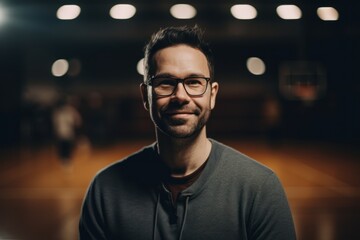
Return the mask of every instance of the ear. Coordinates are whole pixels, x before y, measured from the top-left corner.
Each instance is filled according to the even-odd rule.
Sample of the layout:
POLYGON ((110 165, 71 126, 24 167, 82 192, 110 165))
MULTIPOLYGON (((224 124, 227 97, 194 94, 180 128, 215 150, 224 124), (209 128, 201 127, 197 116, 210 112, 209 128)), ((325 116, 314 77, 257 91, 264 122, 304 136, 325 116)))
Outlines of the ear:
POLYGON ((149 106, 148 97, 147 85, 146 85, 143 83, 140 84, 140 88, 143 104, 145 109, 148 110, 149 110, 149 106))
POLYGON ((218 82, 214 82, 212 83, 211 84, 211 91, 210 102, 211 110, 214 109, 216 100, 216 97, 218 92, 219 86, 218 82))

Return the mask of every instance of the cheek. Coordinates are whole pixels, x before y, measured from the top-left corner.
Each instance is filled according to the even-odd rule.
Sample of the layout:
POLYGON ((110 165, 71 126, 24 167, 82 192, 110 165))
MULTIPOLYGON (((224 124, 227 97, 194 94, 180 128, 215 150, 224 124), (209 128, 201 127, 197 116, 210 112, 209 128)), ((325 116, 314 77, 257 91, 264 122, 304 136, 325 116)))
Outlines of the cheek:
POLYGON ((211 100, 207 97, 205 98, 197 99, 193 101, 193 103, 196 107, 197 108, 202 112, 204 112, 208 110, 211 110, 211 100))
POLYGON ((157 100, 155 95, 154 97, 153 91, 152 93, 151 89, 148 89, 149 94, 148 95, 148 101, 150 108, 150 110, 158 108, 157 107, 158 103, 157 104, 158 100, 158 98, 157 100))
POLYGON ((205 105, 206 103, 206 108, 210 110, 211 110, 213 109, 215 104, 215 100, 213 96, 209 93, 207 96, 206 101, 207 102, 203 104, 205 105))
POLYGON ((164 107, 166 101, 164 101, 164 100, 160 98, 161 99, 156 99, 155 97, 150 99, 149 98, 150 104, 150 110, 153 116, 154 115, 159 116, 162 108, 164 107))

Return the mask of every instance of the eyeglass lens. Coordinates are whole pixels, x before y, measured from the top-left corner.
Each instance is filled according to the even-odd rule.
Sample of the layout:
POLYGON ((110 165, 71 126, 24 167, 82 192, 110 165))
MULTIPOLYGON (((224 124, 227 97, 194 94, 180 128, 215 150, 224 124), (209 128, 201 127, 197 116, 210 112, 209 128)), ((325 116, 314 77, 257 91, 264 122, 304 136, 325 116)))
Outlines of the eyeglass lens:
POLYGON ((182 82, 184 87, 186 91, 189 95, 202 95, 206 91, 208 79, 207 78, 199 77, 192 77, 183 79, 167 78, 163 77, 165 78, 159 77, 161 78, 154 78, 152 81, 152 85, 156 94, 165 96, 166 95, 172 95, 174 92, 178 84, 178 82, 182 82))

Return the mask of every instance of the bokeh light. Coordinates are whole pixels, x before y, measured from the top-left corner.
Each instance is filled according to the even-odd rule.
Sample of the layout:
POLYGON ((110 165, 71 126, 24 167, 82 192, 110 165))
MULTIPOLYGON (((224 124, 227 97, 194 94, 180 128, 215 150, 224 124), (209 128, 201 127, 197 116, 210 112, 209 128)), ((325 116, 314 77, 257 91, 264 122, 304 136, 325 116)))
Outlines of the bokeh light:
POLYGON ((51 69, 52 73, 53 76, 58 77, 64 76, 68 71, 69 69, 69 64, 67 60, 63 59, 57 59, 53 64, 51 69))
POLYGON ((140 75, 144 75, 144 58, 142 58, 142 59, 138 61, 137 66, 137 71, 140 75))
POLYGON ((133 5, 127 4, 116 4, 118 5, 114 5, 110 10, 110 16, 115 19, 121 19, 123 20, 132 18, 135 14, 136 13, 136 9, 133 5))
POLYGON ((197 13, 196 9, 191 5, 187 4, 176 4, 170 8, 170 12, 173 17, 179 19, 190 19, 195 17, 197 13))
POLYGON ((246 64, 249 71, 250 72, 255 75, 260 75, 264 74, 266 69, 265 64, 260 58, 256 57, 249 57, 246 64))
POLYGON ((339 14, 337 10, 335 8, 331 7, 319 7, 317 10, 317 14, 320 19, 324 21, 337 21, 339 18, 339 14))
POLYGON ((232 15, 236 18, 239 19, 244 20, 248 20, 256 18, 257 14, 257 10, 252 5, 244 4, 238 4, 233 6, 232 6, 230 10, 232 15))
POLYGON ((276 11, 279 17, 286 20, 293 20, 300 19, 302 16, 302 12, 300 8, 298 6, 294 5, 281 5, 277 7, 276 11))
POLYGON ((6 19, 6 12, 3 6, 0 5, 0 25, 4 23, 6 19))
POLYGON ((58 19, 65 20, 72 20, 78 17, 81 11, 81 8, 77 5, 63 5, 57 10, 57 14, 56 14, 58 19))

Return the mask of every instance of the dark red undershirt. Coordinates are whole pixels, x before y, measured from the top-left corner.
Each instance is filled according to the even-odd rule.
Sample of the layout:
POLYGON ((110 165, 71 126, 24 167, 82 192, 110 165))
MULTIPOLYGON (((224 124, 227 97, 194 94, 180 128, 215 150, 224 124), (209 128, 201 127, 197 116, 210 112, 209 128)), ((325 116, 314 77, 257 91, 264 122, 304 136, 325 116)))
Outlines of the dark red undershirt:
POLYGON ((204 162, 197 170, 189 175, 182 177, 174 177, 170 176, 170 175, 165 178, 164 183, 165 187, 171 192, 172 196, 173 203, 175 206, 175 204, 180 192, 184 190, 190 186, 198 179, 206 165, 207 161, 204 162))

